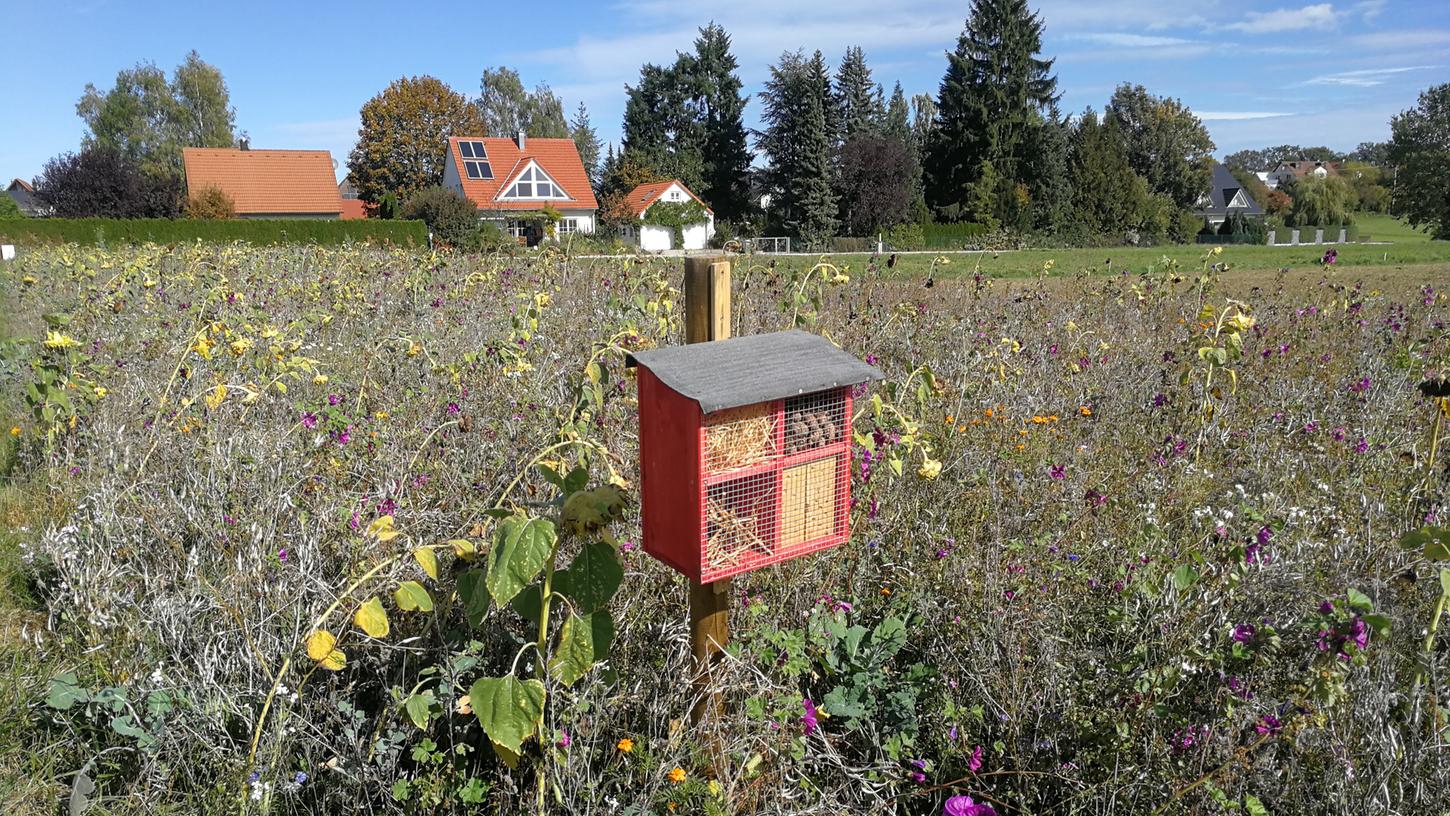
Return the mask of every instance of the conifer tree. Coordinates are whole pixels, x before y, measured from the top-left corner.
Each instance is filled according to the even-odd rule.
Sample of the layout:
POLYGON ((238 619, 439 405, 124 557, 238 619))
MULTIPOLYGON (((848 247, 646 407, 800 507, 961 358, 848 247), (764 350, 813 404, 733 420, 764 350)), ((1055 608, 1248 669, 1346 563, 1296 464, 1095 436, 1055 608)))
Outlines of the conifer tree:
POLYGON ((872 80, 871 73, 860 47, 848 47, 835 77, 834 111, 837 134, 842 145, 858 134, 879 129, 884 115, 881 87, 872 80))
POLYGON ((696 192, 709 203, 719 220, 737 220, 749 211, 748 175, 751 162, 743 116, 747 98, 741 94, 742 84, 737 74, 738 62, 730 50, 731 40, 724 28, 713 22, 702 28, 694 44, 694 53, 679 55, 676 71, 686 84, 688 102, 699 128, 702 174, 702 182, 696 192))
POLYGON ((1020 180, 1030 127, 1058 100, 1056 77, 1052 73, 1053 61, 1040 59, 1043 23, 1024 0, 973 0, 972 9, 955 51, 948 55, 948 67, 939 89, 936 116, 925 163, 927 200, 939 213, 951 219, 975 208, 968 199, 984 171, 983 163, 989 161, 1002 183, 1015 189, 1020 180))
POLYGON ((770 70, 770 76, 761 95, 765 109, 762 117, 766 127, 758 145, 768 158, 767 182, 772 192, 771 218, 774 224, 800 239, 808 246, 817 246, 833 235, 836 225, 836 203, 831 187, 833 149, 828 126, 828 110, 831 104, 830 78, 822 55, 817 51, 809 61, 799 52, 786 52, 770 70))
POLYGON ((596 131, 592 125, 585 104, 580 101, 574 117, 570 123, 570 134, 575 143, 592 186, 598 187, 600 175, 599 170, 600 149, 601 145, 596 131))

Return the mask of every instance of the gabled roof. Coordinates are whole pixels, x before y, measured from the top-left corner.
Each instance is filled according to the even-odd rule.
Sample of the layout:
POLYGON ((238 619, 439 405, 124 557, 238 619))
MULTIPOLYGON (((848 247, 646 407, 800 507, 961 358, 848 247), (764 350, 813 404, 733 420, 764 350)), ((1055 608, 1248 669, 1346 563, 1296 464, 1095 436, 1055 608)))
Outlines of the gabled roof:
POLYGON ((299 150, 242 150, 230 148, 184 148, 183 153, 188 192, 193 195, 208 187, 216 187, 230 197, 239 215, 262 214, 340 214, 342 207, 330 152, 299 150))
POLYGON ((1263 209, 1224 165, 1215 163, 1213 167, 1210 192, 1204 205, 1200 207, 1199 212, 1207 216, 1227 215, 1235 212, 1245 215, 1264 215, 1263 209))
POLYGON ((640 218, 667 190, 676 185, 688 195, 712 213, 707 204, 695 194, 682 182, 677 179, 673 179, 664 181, 639 185, 627 195, 626 200, 635 218, 640 218))
POLYGON ((1290 172, 1297 178, 1301 178, 1319 168, 1324 168, 1327 175, 1339 175, 1342 168, 1343 162, 1315 160, 1300 160, 1296 161, 1281 161, 1272 172, 1276 175, 1283 175, 1290 172))
POLYGON ((861 361, 823 337, 798 330, 793 330, 643 351, 626 357, 627 366, 643 366, 673 391, 697 402, 705 413, 883 379, 880 370, 861 361))
POLYGON ((523 150, 513 138, 465 136, 455 136, 448 139, 449 160, 461 183, 463 193, 481 210, 538 210, 547 204, 559 209, 597 209, 597 200, 573 139, 525 137, 523 150), (500 194, 509 189, 517 178, 530 166, 531 161, 539 166, 567 196, 561 199, 500 200, 500 194), (459 142, 483 142, 493 177, 486 179, 468 178, 459 142))
POLYGON ((14 178, 7 189, 7 191, 22 190, 33 193, 34 190, 31 184, 19 178, 14 178))

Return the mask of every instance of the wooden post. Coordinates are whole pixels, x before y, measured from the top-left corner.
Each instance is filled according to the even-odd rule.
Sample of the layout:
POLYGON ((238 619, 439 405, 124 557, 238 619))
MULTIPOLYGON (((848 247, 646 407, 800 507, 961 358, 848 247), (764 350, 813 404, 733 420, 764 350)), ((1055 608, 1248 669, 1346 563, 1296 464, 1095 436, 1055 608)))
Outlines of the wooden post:
MULTIPOLYGON (((691 711, 691 722, 697 725, 709 717, 717 717, 721 711, 720 695, 711 682, 712 667, 729 641, 730 579, 722 579, 709 584, 692 583, 689 596, 691 647, 695 665, 693 688, 699 701, 691 711)), ((731 264, 722 257, 692 257, 685 260, 684 290, 685 298, 685 341, 692 344, 731 337, 731 264)))

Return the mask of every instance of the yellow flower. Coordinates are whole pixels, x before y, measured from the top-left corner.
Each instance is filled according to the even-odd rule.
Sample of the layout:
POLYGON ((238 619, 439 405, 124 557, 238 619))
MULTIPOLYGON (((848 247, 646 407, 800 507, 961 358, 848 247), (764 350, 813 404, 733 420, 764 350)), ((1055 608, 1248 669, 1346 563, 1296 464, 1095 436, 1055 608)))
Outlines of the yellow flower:
POLYGON ((943 465, 939 460, 926 458, 918 470, 918 475, 925 479, 931 480, 936 478, 940 475, 943 465))
POLYGON ((318 374, 314 376, 312 382, 316 385, 323 385, 327 383, 329 379, 326 375, 318 374))
POLYGON ((13 426, 10 430, 10 435, 13 437, 18 437, 22 433, 22 429, 18 426, 13 426))
POLYGON ((253 346, 253 341, 249 338, 241 338, 230 342, 229 347, 233 355, 240 356, 253 346))
POLYGON ((687 777, 687 773, 681 768, 677 766, 670 771, 668 775, 668 779, 675 784, 679 784, 685 781, 687 777))
POLYGON ((61 349, 67 349, 81 345, 78 341, 63 333, 55 331, 49 331, 43 344, 48 348, 61 349))
POLYGON ((107 396, 108 392, 107 388, 101 387, 94 387, 94 393, 97 398, 103 398, 107 396))
POLYGON ((1084 405, 1079 407, 1079 413, 1084 416, 1092 416, 1092 409, 1088 406, 1084 405))
POLYGON ((619 751, 625 753, 631 753, 634 748, 634 741, 630 738, 623 738, 618 741, 616 746, 619 751))
POLYGON ((1049 259, 1044 262, 1043 267, 1043 272, 1047 272, 1055 267, 1055 260, 1049 259))

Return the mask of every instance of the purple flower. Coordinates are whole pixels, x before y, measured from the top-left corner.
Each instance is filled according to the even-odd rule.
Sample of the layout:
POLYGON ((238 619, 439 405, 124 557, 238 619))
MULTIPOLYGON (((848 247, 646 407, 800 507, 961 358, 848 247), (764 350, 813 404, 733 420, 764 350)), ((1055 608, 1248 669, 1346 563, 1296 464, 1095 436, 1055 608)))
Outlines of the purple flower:
POLYGON ((1368 644, 1370 631, 1368 626, 1361 617, 1356 617, 1351 624, 1348 638, 1360 650, 1365 649, 1368 644))
POLYGON ((449 415, 456 415, 460 413, 461 409, 459 405, 455 402, 449 402, 447 405, 446 410, 449 415))
POLYGON ((301 420, 304 427, 308 429, 315 429, 318 423, 318 416, 312 412, 304 412, 301 420))
POLYGON ((1061 480, 1065 478, 1065 465, 1053 465, 1050 470, 1050 477, 1056 480, 1061 480))
POLYGON ((1278 734, 1282 729, 1282 725, 1279 719, 1271 714, 1266 714, 1261 717, 1255 727, 1255 731, 1262 735, 1269 735, 1278 734))
POLYGON ((288 558, 289 553, 286 548, 278 549, 277 557, 280 562, 286 562, 288 558))
POLYGON ((1331 601, 1326 599, 1327 600, 1322 601, 1318 608, 1318 613, 1325 615, 1331 614, 1334 610, 1334 607, 1331 601))
POLYGON ((802 702, 804 713, 800 719, 803 725, 804 733, 807 736, 813 734, 819 727, 817 711, 813 701, 808 698, 803 698, 802 702))
POLYGON ((329 394, 327 398, 329 406, 337 406, 342 402, 343 398, 337 394, 329 394))
POLYGON ((1239 643, 1246 643, 1252 640, 1256 635, 1256 626, 1246 623, 1242 623, 1235 626, 1232 635, 1232 641, 1239 643))
POLYGON ((572 741, 571 737, 567 729, 561 729, 561 736, 559 740, 557 740, 556 744, 559 748, 564 749, 568 748, 572 741))
POLYGON ((874 354, 868 353, 865 358, 865 362, 869 365, 875 366, 878 362, 878 358, 874 354))
POLYGON ((968 767, 970 771, 974 772, 978 771, 982 767, 984 750, 981 745, 976 745, 968 761, 968 767))
POLYGON ((943 808, 943 816, 998 816, 997 811, 986 803, 976 803, 970 796, 953 796, 946 801, 943 808))

